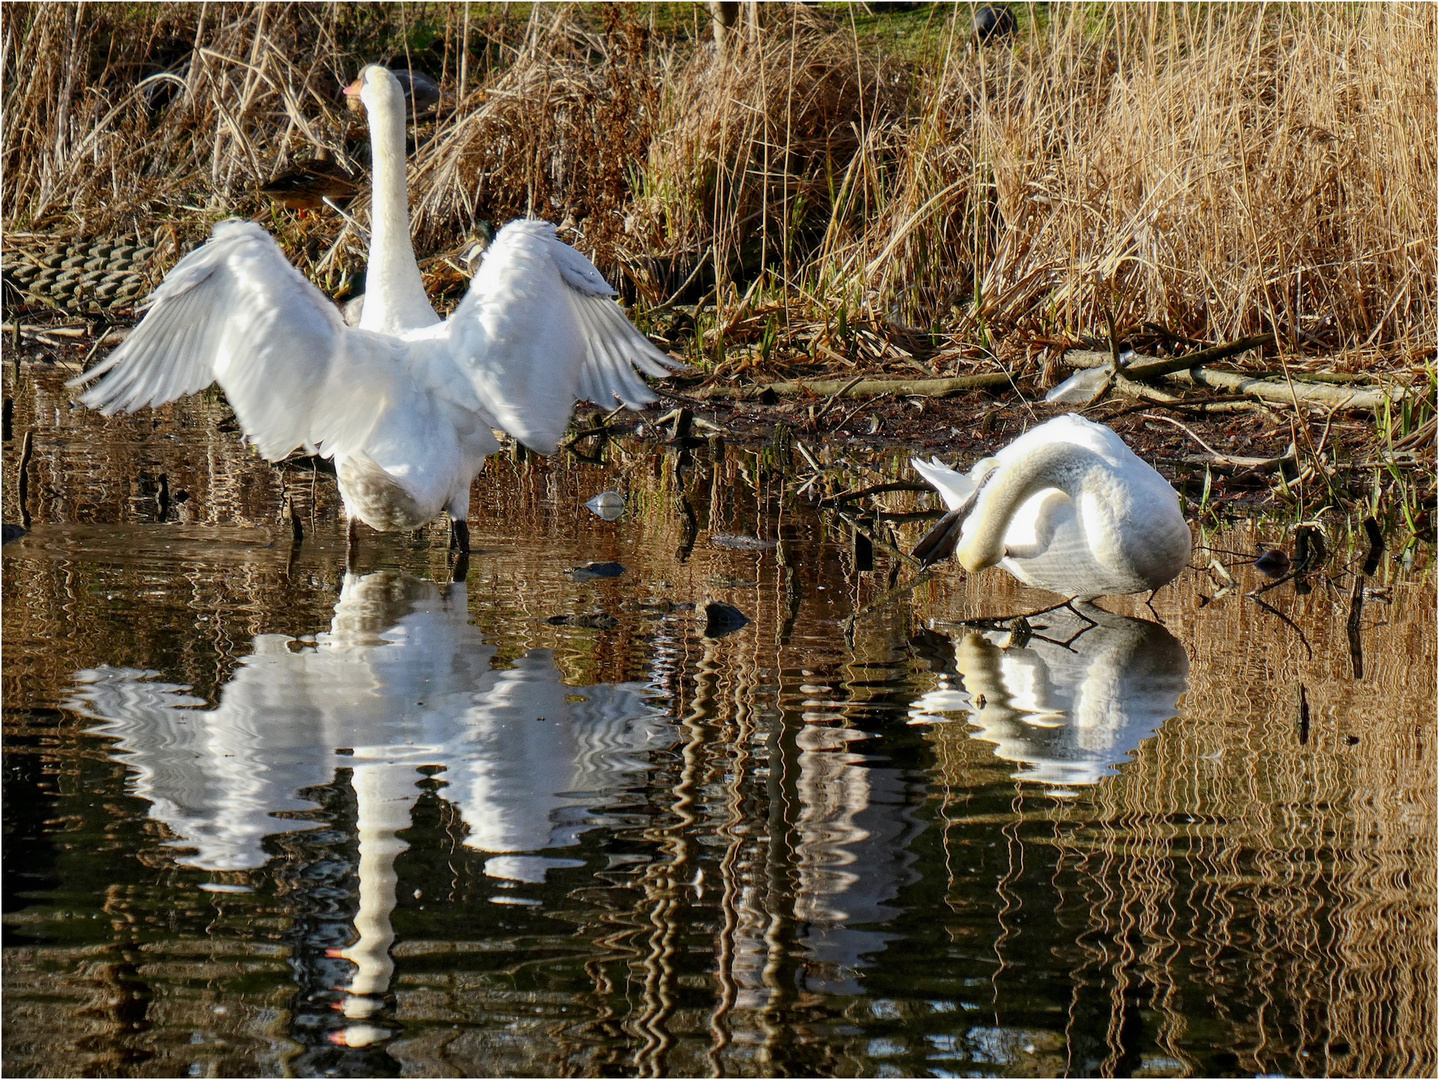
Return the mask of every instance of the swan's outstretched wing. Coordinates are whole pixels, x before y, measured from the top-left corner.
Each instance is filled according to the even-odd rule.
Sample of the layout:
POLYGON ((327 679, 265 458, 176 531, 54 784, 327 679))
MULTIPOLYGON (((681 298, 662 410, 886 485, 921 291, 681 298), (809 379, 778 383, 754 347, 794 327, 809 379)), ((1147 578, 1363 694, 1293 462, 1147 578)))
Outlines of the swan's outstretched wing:
POLYGON ((159 405, 219 382, 241 426, 265 457, 274 461, 298 446, 312 447, 322 439, 342 432, 317 430, 313 408, 348 332, 337 308, 290 264, 271 237, 251 222, 227 221, 215 225, 212 239, 181 260, 149 299, 147 316, 103 362, 70 383, 76 385, 106 376, 80 396, 81 402, 108 415, 159 405))
POLYGON ((538 452, 553 452, 568 425, 575 399, 588 399, 602 405, 617 400, 636 409, 656 399, 637 372, 660 377, 679 365, 636 330, 613 299, 617 295, 587 258, 557 239, 553 224, 524 220, 510 223, 495 236, 464 299, 444 327, 450 355, 469 380, 484 406, 504 429, 538 452))

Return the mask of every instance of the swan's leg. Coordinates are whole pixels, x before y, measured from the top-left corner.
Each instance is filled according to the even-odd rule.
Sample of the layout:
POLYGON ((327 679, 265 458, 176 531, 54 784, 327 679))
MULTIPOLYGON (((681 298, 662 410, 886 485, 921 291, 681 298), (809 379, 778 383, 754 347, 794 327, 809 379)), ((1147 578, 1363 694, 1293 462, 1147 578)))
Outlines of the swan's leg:
POLYGON ((458 555, 468 555, 470 551, 470 545, 468 525, 466 519, 456 518, 450 518, 451 527, 450 534, 450 551, 458 555))
POLYGON ((358 548, 358 519, 350 516, 347 521, 346 572, 353 572, 355 567, 358 548))
POLYGON ((1068 648, 1084 634, 1097 627, 1099 623, 1080 609, 1084 605, 1076 606, 1076 602, 1072 599, 1044 610, 1049 611, 1065 608, 1069 610, 1086 624, 1069 638, 1061 642, 1054 642, 1068 648))
MULTIPOLYGON (((1076 640, 1100 624, 1086 614, 1070 599, 1041 609, 1016 616, 1006 616, 961 620, 947 625, 983 630, 1015 632, 1016 624, 1023 624, 1032 638, 1067 648, 1076 640), (1085 623, 1075 634, 1064 640, 1049 637, 1035 631, 1029 624, 1035 617, 1065 608, 1085 623)), ((937 621, 934 625, 945 625, 937 621)))
POLYGON ((461 582, 465 580, 468 570, 468 557, 470 553, 468 524, 465 518, 450 518, 451 531, 449 555, 453 558, 452 582, 461 582))
POLYGON ((1061 602, 1026 614, 1024 618, 1031 619, 1037 616, 1061 609, 1066 608, 1083 618, 1092 625, 1095 623, 1074 608, 1074 602, 1072 598, 1061 602))
POLYGON ((292 496, 286 491, 283 504, 282 518, 289 521, 291 532, 291 541, 286 569, 288 575, 292 570, 304 539, 304 530, 292 496))

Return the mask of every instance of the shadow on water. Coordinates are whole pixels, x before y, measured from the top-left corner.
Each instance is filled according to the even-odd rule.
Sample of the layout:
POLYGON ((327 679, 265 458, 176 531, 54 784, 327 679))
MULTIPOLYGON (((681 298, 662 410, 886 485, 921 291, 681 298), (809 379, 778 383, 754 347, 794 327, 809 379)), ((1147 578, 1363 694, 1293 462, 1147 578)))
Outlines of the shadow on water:
MULTIPOLYGON (((348 574, 332 482, 256 462, 208 403, 102 429, 39 384, 16 398, 16 429, 34 431, 30 534, 4 547, 5 864, 4 1053, 7 1071, 109 1074, 511 1075, 1430 1074, 1434 1071, 1434 608, 1431 577, 1385 557, 1357 587, 1339 573, 1264 594, 1268 610, 1192 571, 1147 607, 1131 597, 994 630, 981 621, 1053 602, 1002 575, 939 571, 897 599, 910 571, 802 498, 775 447, 586 445, 584 462, 494 458, 476 485, 468 578, 450 584, 442 531, 364 539, 358 572, 348 574), (303 516, 305 541, 293 551, 284 506, 303 516), (611 514, 584 509, 602 491, 611 514)), ((1273 534, 1241 527, 1212 544, 1258 552, 1273 534)), ((900 493, 896 513, 928 505, 900 493)))

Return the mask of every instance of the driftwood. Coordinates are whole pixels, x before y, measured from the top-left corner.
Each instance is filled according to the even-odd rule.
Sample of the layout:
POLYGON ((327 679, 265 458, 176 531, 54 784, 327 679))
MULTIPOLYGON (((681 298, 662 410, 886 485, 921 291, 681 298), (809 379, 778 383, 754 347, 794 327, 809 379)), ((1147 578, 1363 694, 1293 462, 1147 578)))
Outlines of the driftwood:
MULTIPOLYGON (((1124 374, 1132 379, 1148 379, 1188 370, 1196 366, 1214 362, 1274 342, 1273 334, 1266 334, 1246 338, 1196 351, 1181 357, 1169 358, 1153 358, 1136 355, 1133 361, 1124 368, 1124 374)), ((1071 349, 1064 353, 1063 360, 1072 368, 1088 368, 1106 366, 1111 363, 1111 353, 1092 350, 1071 349)))
MULTIPOLYGON (((1361 377, 1324 373, 1270 371, 1258 374, 1215 370, 1203 366, 1276 341, 1272 333, 1248 337, 1174 358, 1136 357, 1116 379, 1116 388, 1130 396, 1163 403, 1180 403, 1180 399, 1143 384, 1148 380, 1166 379, 1228 391, 1233 395, 1269 402, 1372 411, 1406 396, 1402 386, 1353 386, 1361 377)), ((674 398, 699 401, 720 399, 753 400, 769 393, 781 397, 809 396, 827 399, 821 404, 820 416, 842 398, 860 399, 884 395, 936 397, 977 389, 1001 389, 1013 386, 1014 377, 1004 371, 963 376, 920 379, 866 378, 798 380, 742 385, 718 384, 695 388, 685 395, 671 394, 674 398)), ((1110 353, 1084 349, 1070 349, 1061 358, 1070 368, 1093 368, 1112 364, 1110 353)))
MULTIPOLYGON (((1275 337, 1267 334, 1242 339, 1174 358, 1152 358, 1139 356, 1123 369, 1122 377, 1132 382, 1163 377, 1249 396, 1276 403, 1320 405, 1329 408, 1345 408, 1371 411, 1382 407, 1385 402, 1401 400, 1406 392, 1401 386, 1354 388, 1339 384, 1340 378, 1324 374, 1292 373, 1286 379, 1283 372, 1247 373, 1211 370, 1202 365, 1271 343, 1275 337)), ((1066 351, 1062 360, 1073 369, 1107 366, 1112 362, 1109 352, 1076 349, 1066 351)))
POLYGON ((1295 377, 1288 381, 1257 378, 1251 375, 1198 368, 1189 374, 1197 384, 1227 391, 1248 394, 1266 401, 1285 403, 1315 404, 1330 408, 1343 408, 1372 411, 1381 408, 1386 401, 1396 402, 1402 399, 1405 392, 1402 387, 1387 387, 1372 389, 1356 389, 1325 383, 1307 382, 1295 377))
POLYGON ((767 392, 783 397, 800 396, 862 398, 886 395, 937 397, 968 390, 1008 387, 1014 382, 1011 375, 1001 372, 944 378, 920 379, 854 379, 844 380, 824 379, 741 385, 715 385, 689 391, 689 397, 702 400, 729 399, 751 400, 767 392))

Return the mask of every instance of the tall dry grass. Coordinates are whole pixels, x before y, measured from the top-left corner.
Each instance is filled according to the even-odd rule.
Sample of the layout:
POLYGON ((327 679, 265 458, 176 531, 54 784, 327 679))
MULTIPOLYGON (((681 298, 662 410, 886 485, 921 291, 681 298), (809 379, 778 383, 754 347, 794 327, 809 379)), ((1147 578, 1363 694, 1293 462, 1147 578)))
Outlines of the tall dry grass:
POLYGON ((172 230, 190 244, 226 213, 264 218, 304 269, 362 264, 362 237, 331 216, 304 223, 273 215, 253 187, 322 146, 363 167, 364 131, 338 108, 337 90, 366 61, 411 62, 439 77, 447 97, 439 120, 417 128, 411 175, 417 243, 422 256, 456 242, 483 220, 546 216, 645 305, 712 295, 722 309, 761 295, 825 320, 840 310, 986 344, 1002 335, 1074 335, 1099 331, 1109 310, 1125 328, 1152 321, 1185 336, 1212 341, 1275 328, 1292 349, 1429 353, 1436 345, 1436 11, 1431 5, 1062 5, 1021 8, 1021 32, 1007 45, 979 47, 970 37, 970 5, 938 6, 908 22, 905 40, 858 27, 857 9, 765 6, 761 28, 717 53, 702 19, 681 6, 519 5, 69 5, 3 5, 5 228, 100 236, 172 230))
POLYGON ((856 270, 881 297, 915 289, 910 305, 923 317, 941 316, 947 304, 965 303, 967 316, 1002 328, 1069 329, 1102 325, 1102 307, 1112 304, 1121 325, 1159 318, 1189 336, 1214 339, 1279 329, 1293 341, 1356 344, 1385 340, 1434 341, 1436 124, 1432 6, 1057 5, 1047 32, 1027 37, 1012 51, 946 51, 943 63, 928 70, 916 99, 928 103, 907 131, 884 221, 833 252, 838 274, 856 270))

